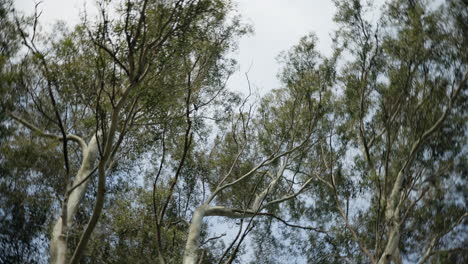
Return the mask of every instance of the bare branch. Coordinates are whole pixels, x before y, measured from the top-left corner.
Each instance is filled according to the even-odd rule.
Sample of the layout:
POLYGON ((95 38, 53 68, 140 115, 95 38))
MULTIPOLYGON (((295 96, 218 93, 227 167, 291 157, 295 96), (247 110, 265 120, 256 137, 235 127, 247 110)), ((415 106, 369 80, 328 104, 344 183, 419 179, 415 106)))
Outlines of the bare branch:
MULTIPOLYGON (((15 120, 29 129, 38 135, 38 136, 62 141, 63 137, 46 132, 33 124, 22 118, 10 112, 10 116, 15 120)), ((66 138, 79 144, 82 150, 84 150, 87 146, 87 145, 84 140, 80 137, 76 135, 72 134, 68 134, 67 133, 66 138)))
POLYGON ((241 176, 237 179, 232 182, 226 184, 222 186, 217 188, 212 194, 208 200, 207 204, 208 204, 215 198, 217 194, 223 190, 232 186, 238 183, 257 172, 261 167, 266 166, 274 162, 278 159, 291 153, 304 146, 305 144, 309 139, 308 138, 299 144, 299 145, 288 150, 275 156, 271 156, 264 160, 248 172, 241 176))
POLYGON ((269 202, 262 207, 262 208, 287 201, 288 200, 293 199, 303 192, 308 186, 312 181, 314 179, 311 177, 303 184, 299 190, 294 193, 283 197, 269 202))
POLYGON ((209 242, 223 237, 226 236, 226 233, 225 233, 221 234, 221 235, 209 238, 202 242, 201 241, 200 247, 201 247, 209 242))
POLYGON ((444 236, 450 232, 454 229, 459 225, 460 225, 465 217, 468 217, 468 213, 464 213, 455 223, 443 232, 438 234, 432 239, 427 248, 424 254, 420 260, 419 260, 418 264, 421 264, 426 263, 430 256, 431 256, 436 253, 433 250, 440 238, 444 236))

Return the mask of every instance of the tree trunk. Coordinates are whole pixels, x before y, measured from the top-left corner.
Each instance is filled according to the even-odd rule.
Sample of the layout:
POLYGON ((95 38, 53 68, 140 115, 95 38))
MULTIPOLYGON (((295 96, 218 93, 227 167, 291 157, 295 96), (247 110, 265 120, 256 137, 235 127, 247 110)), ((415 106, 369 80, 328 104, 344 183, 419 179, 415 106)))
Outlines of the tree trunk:
POLYGON ((183 260, 183 264, 196 264, 198 257, 199 242, 203 221, 206 211, 206 206, 202 205, 195 210, 190 226, 186 245, 183 260))
POLYGON ((396 200, 398 196, 397 188, 401 189, 401 180, 402 174, 400 173, 398 177, 393 191, 388 202, 387 207, 385 214, 385 220, 389 225, 389 229, 387 232, 387 242, 384 251, 379 260, 377 264, 388 264, 392 262, 396 264, 401 264, 402 261, 399 248, 400 236, 400 212, 399 207, 396 200))
POLYGON ((401 264, 401 258, 399 248, 398 246, 400 239, 399 225, 390 231, 385 249, 378 263, 379 264, 387 264, 391 263, 391 261, 396 264, 401 264))
POLYGON ((83 151, 83 158, 81 166, 73 182, 73 186, 80 185, 73 190, 69 195, 66 208, 67 212, 66 222, 66 226, 64 226, 61 214, 55 224, 52 233, 50 245, 50 252, 51 258, 50 263, 57 264, 65 264, 67 259, 68 249, 67 241, 68 235, 67 229, 72 226, 73 220, 76 213, 86 191, 89 180, 88 176, 92 173, 97 156, 98 149, 97 145, 96 136, 93 136, 88 145, 83 151))
POLYGON ((198 259, 198 255, 200 243, 200 236, 202 228, 203 220, 204 216, 218 216, 227 217, 233 219, 239 219, 253 216, 257 214, 257 210, 250 209, 246 210, 225 207, 223 206, 210 206, 206 204, 203 204, 195 210, 192 219, 189 229, 189 231, 183 259, 183 264, 196 264, 198 259))

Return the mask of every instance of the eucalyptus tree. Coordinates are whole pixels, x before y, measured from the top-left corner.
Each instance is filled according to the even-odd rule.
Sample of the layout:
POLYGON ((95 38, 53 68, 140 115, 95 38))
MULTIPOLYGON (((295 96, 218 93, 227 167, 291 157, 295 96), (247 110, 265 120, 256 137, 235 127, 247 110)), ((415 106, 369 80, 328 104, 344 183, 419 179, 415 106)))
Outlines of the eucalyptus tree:
POLYGON ((309 149, 322 139, 320 121, 329 110, 330 86, 333 73, 334 60, 324 60, 315 50, 315 36, 305 37, 295 48, 310 56, 306 61, 294 61, 290 63, 298 70, 302 70, 300 74, 303 78, 300 82, 292 82, 281 89, 274 90, 259 101, 258 106, 249 103, 248 97, 241 102, 237 112, 233 112, 228 122, 221 124, 221 131, 214 141, 214 146, 205 156, 201 156, 202 167, 204 167, 201 185, 204 192, 192 215, 184 254, 184 263, 196 263, 203 260, 204 251, 200 236, 205 231, 203 221, 209 217, 216 216, 240 220, 239 230, 234 240, 229 242, 222 255, 218 256, 218 262, 233 263, 246 236, 254 229, 256 222, 266 218, 271 218, 288 227, 322 231, 313 227, 298 225, 288 220, 294 212, 294 202, 317 178, 302 173, 303 161, 309 149))
POLYGON ((191 135, 191 114, 195 103, 202 107, 212 102, 222 92, 214 86, 219 84, 221 61, 235 36, 243 32, 237 22, 230 24, 226 22, 231 6, 229 2, 205 0, 197 1, 123 1, 115 4, 116 14, 110 15, 110 5, 106 0, 99 3, 101 17, 95 22, 89 22, 86 17, 82 24, 70 31, 60 24, 52 34, 43 34, 37 30, 39 12, 29 20, 17 19, 16 24, 27 53, 20 62, 21 70, 26 75, 17 84, 26 94, 17 101, 18 108, 10 112, 12 119, 43 140, 61 143, 54 146, 62 152, 61 170, 60 199, 60 213, 53 228, 50 245, 52 263, 77 263, 80 259, 102 212, 108 179, 115 163, 119 161, 119 151, 123 145, 138 142, 138 135, 145 135, 145 127, 136 125, 140 122, 158 124, 165 123, 159 115, 162 109, 171 114, 165 117, 170 118, 182 113, 188 127, 186 131, 186 146, 191 135), (70 252, 68 238, 76 214, 93 174, 97 173, 97 185, 94 208, 77 244, 70 252), (81 157, 72 155, 81 151, 81 157), (173 105, 176 109, 167 109, 173 105), (29 21, 30 27, 25 26, 29 21))
POLYGON ((374 22, 369 17, 370 7, 360 1, 336 1, 338 11, 335 19, 340 26, 336 34, 336 48, 343 54, 336 80, 334 99, 335 111, 325 120, 329 125, 323 127, 328 142, 319 146, 324 156, 322 165, 327 171, 321 178, 322 184, 314 187, 310 194, 315 203, 312 209, 323 212, 322 216, 311 215, 311 219, 328 226, 327 234, 310 236, 317 249, 310 253, 321 255, 330 262, 365 263, 401 263, 405 261, 425 263, 430 260, 459 263, 466 261, 466 219, 467 215, 466 192, 466 147, 468 79, 466 29, 467 7, 466 1, 448 1, 442 4, 428 1, 389 1, 383 6, 381 18, 374 22))
MULTIPOLYGON (((273 258, 263 255, 277 232, 286 240, 302 239, 286 229, 277 230, 280 224, 301 230, 310 240, 301 249, 310 262, 355 263, 400 263, 404 260, 423 263, 432 260, 459 262, 466 260, 466 147, 468 34, 466 24, 468 17, 466 1, 456 0, 442 4, 425 1, 392 0, 385 4, 381 18, 375 22, 368 19, 369 8, 358 0, 336 1, 338 11, 335 20, 341 26, 335 35, 334 54, 329 58, 319 55, 314 35, 307 36, 282 57, 281 87, 252 104, 249 98, 243 100, 224 89, 235 64, 226 57, 238 37, 247 30, 231 13, 232 3, 222 0, 136 0, 115 3, 115 13, 110 12, 111 1, 99 2, 100 18, 93 22, 84 17, 83 23, 71 30, 59 23, 52 33, 41 33, 37 29, 39 15, 24 19, 16 18, 16 30, 25 50, 14 58, 15 45, 2 45, 0 92, 15 91, 15 97, 2 97, 1 132, 9 142, 1 146, 0 167, 17 172, 16 177, 44 196, 45 205, 37 211, 36 223, 45 224, 44 212, 49 210, 50 197, 58 196, 50 242, 51 262, 131 262, 188 263, 235 262, 248 235, 254 233, 251 250, 257 250, 257 263, 274 262, 273 258), (239 224, 237 235, 229 244, 217 243, 207 223, 214 215, 239 224), (15 78, 4 75, 6 64, 15 78)), ((15 32, 13 24, 0 13, 0 23, 6 22, 2 35, 15 32)), ((281 244, 293 252, 296 242, 281 244)), ((34 203, 29 212, 35 212, 39 205, 34 203)))
MULTIPOLYGON (((18 144, 9 144, 15 136, 15 129, 8 120, 8 112, 15 108, 14 102, 19 94, 15 89, 15 83, 21 75, 15 71, 14 59, 19 47, 19 35, 15 27, 13 16, 13 2, 2 0, 0 4, 0 121, 0 254, 0 263, 37 263, 36 256, 40 253, 40 249, 37 245, 45 229, 43 225, 47 222, 47 211, 50 205, 47 189, 39 186, 44 179, 30 173, 30 168, 41 169, 37 161, 40 154, 39 144, 25 144, 24 140, 18 144)), ((46 150, 42 153, 54 154, 46 150)))

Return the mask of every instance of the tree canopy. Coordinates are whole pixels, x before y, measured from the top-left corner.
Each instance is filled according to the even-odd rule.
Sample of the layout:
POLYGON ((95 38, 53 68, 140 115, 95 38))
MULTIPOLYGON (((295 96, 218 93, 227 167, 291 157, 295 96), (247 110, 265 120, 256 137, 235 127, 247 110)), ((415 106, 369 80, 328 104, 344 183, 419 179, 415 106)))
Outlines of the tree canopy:
POLYGON ((227 88, 229 77, 236 71, 236 62, 232 55, 240 37, 251 32, 250 26, 244 23, 230 0, 140 0, 98 1, 99 14, 95 19, 84 15, 80 23, 72 28, 60 21, 51 30, 40 30, 40 3, 32 16, 24 16, 14 11, 12 0, 0 0, 0 263, 245 263, 464 263, 468 261, 467 211, 468 136, 468 5, 467 1, 389 0, 380 7, 379 18, 375 19, 375 3, 356 0, 334 1, 337 9, 334 20, 340 27, 333 34, 333 53, 328 57, 317 49, 317 38, 312 32, 279 56, 281 86, 261 96, 251 89, 248 73, 245 82, 250 92, 246 96, 227 88))

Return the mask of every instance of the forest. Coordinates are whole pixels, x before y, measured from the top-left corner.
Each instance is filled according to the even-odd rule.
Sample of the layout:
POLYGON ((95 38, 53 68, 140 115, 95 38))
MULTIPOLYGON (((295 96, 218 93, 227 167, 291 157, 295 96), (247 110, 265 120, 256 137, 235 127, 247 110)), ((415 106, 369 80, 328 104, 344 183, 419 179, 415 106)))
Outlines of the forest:
POLYGON ((333 52, 328 56, 316 47, 319 39, 311 31, 279 56, 280 72, 276 75, 282 85, 259 96, 245 72, 245 85, 249 92, 242 93, 228 87, 229 78, 237 70, 235 52, 240 38, 253 33, 252 26, 236 13, 235 0, 97 0, 98 16, 82 15, 78 25, 57 24, 48 30, 41 26, 41 4, 37 1, 33 15, 15 11, 13 0, 0 0, 0 263, 159 263, 209 264, 220 263, 370 263, 374 264, 431 263, 468 263, 468 0, 387 0, 376 13, 373 1, 355 0, 334 0, 336 31, 330 33, 333 38, 333 52))

